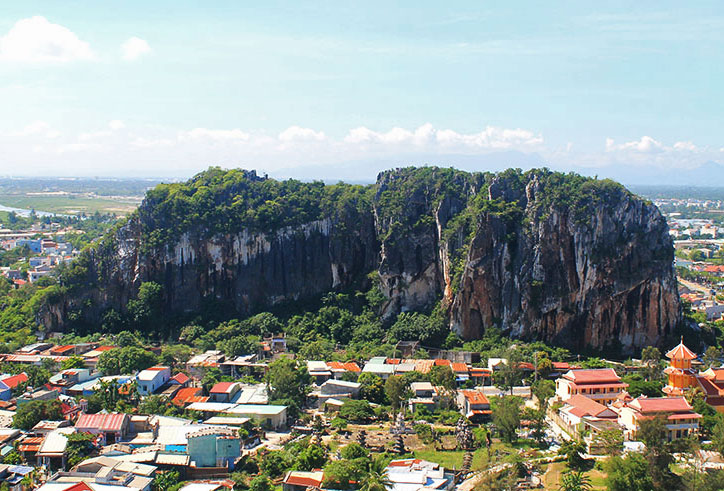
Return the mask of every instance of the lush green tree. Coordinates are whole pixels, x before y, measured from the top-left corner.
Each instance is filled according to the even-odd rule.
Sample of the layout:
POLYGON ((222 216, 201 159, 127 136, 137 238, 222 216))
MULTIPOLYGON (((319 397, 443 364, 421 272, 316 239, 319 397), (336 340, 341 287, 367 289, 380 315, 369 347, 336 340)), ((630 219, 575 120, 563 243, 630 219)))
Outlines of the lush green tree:
POLYGON ((85 368, 85 363, 84 359, 80 356, 76 355, 71 355, 68 359, 61 361, 61 369, 63 370, 81 368, 85 368))
POLYGON ((505 354, 505 358, 507 359, 507 363, 503 363, 493 375, 494 383, 503 390, 509 390, 511 395, 514 386, 521 385, 523 373, 520 367, 521 355, 517 349, 509 349, 505 354))
POLYGON ((157 360, 156 356, 151 352, 139 347, 133 346, 127 346, 127 347, 112 349, 101 353, 98 360, 97 369, 105 375, 109 375, 130 374, 150 367, 156 364, 157 360))
POLYGON ((163 345, 160 357, 160 363, 167 366, 174 367, 185 364, 191 357, 193 352, 190 346, 183 344, 171 344, 169 345, 163 345))
POLYGON ((193 324, 182 327, 179 337, 179 341, 186 344, 190 344, 207 333, 203 327, 193 324))
POLYGON ((152 282, 145 282, 140 285, 137 297, 131 300, 127 304, 127 311, 132 322, 139 327, 142 332, 146 332, 148 328, 154 327, 158 327, 162 320, 161 316, 162 312, 163 290, 160 284, 152 282))
POLYGON ((237 336, 221 341, 217 344, 217 348, 222 351, 228 356, 233 358, 238 356, 245 355, 254 354, 258 352, 259 347, 261 340, 260 336, 251 335, 246 336, 237 336))
POLYGON ((274 489, 272 483, 266 475, 262 474, 254 477, 249 484, 249 491, 271 491, 274 489))
POLYGON ((611 429, 609 430, 604 430, 598 433, 594 438, 594 445, 603 449, 606 454, 610 456, 616 456, 621 454, 623 450, 623 445, 624 439, 622 431, 617 429, 611 429))
POLYGON ((653 480, 649 473, 648 463, 645 457, 641 454, 631 452, 625 457, 612 457, 605 465, 606 474, 605 483, 609 490, 614 491, 650 491, 655 489, 653 480))
POLYGON ((297 364, 295 360, 284 357, 271 362, 266 377, 270 400, 275 401, 286 402, 288 406, 292 406, 292 411, 302 407, 308 392, 310 380, 306 367, 297 364))
POLYGON ((96 436, 89 433, 80 433, 64 434, 68 441, 66 447, 67 464, 71 468, 86 459, 95 449, 94 440, 95 442, 96 436))
POLYGON ((435 386, 441 386, 450 391, 454 391, 457 387, 455 375, 450 366, 434 366, 430 369, 429 376, 430 382, 435 386))
POLYGON ((13 418, 13 427, 28 431, 42 420, 58 420, 62 419, 62 412, 61 405, 59 400, 40 400, 22 403, 18 408, 13 418))
POLYGON ((721 361, 722 355, 721 350, 714 346, 709 346, 706 350, 703 356, 703 362, 706 368, 717 367, 721 365, 721 361))
POLYGON ((700 472, 695 466, 685 471, 682 477, 683 485, 683 489, 690 491, 720 491, 724 489, 724 471, 720 470, 709 471, 705 470, 700 472))
POLYGON ((167 471, 163 472, 157 472, 151 484, 153 491, 167 491, 178 484, 180 481, 180 475, 178 471, 167 471))
POLYGON ((132 346, 141 347, 142 344, 137 335, 131 332, 127 331, 122 331, 115 336, 115 341, 118 346, 122 348, 132 346))
POLYGON ((549 399, 555 395, 555 383, 551 380, 544 379, 540 379, 532 385, 532 392, 536 397, 538 401, 539 407, 544 410, 548 409, 547 408, 549 399))
POLYGON ((520 424, 520 409, 521 401, 519 397, 511 396, 505 396, 503 397, 490 399, 493 413, 492 418, 494 423, 501 435, 501 438, 506 442, 511 443, 517 440, 517 430, 520 424))
POLYGON ((326 447, 318 445, 308 445, 305 449, 298 453, 294 466, 295 470, 306 471, 310 471, 314 469, 322 468, 326 462, 327 458, 326 453, 326 447))
POLYGON ((289 470, 290 470, 293 464, 293 457, 287 452, 283 450, 279 450, 277 451, 271 451, 262 455, 260 461, 260 467, 264 473, 274 478, 278 477, 284 474, 289 470))
POLYGON ((586 464, 586 461, 583 456, 586 451, 586 446, 582 441, 576 440, 571 440, 564 442, 559 450, 559 455, 565 455, 567 464, 570 469, 578 471, 583 470, 586 464))
POLYGON ((561 483, 559 487, 559 491, 584 491, 592 489, 590 478, 581 472, 569 472, 564 474, 561 478, 561 483))
POLYGON ((347 459, 332 461, 324 468, 324 476, 323 489, 340 489, 344 490, 356 488, 354 483, 358 483, 366 475, 369 462, 369 458, 357 458, 353 459, 347 459))
POLYGON ((521 415, 522 419, 528 420, 530 424, 531 435, 539 447, 544 445, 545 439, 545 432, 547 425, 545 418, 546 416, 545 410, 541 409, 533 409, 529 407, 525 407, 521 415))
POLYGON ((406 401, 410 396, 409 385, 403 377, 392 375, 386 381, 384 387, 386 397, 392 407, 395 411, 399 409, 405 400, 406 401))
POLYGON ((351 422, 357 422, 359 423, 368 421, 374 417, 374 412, 368 401, 363 399, 361 400, 357 400, 349 399, 344 402, 340 409, 339 416, 344 419, 351 422))
POLYGON ((366 458, 370 456, 369 451, 357 443, 352 442, 347 445, 341 449, 340 454, 343 459, 351 460, 359 458, 366 458))
POLYGON ((360 491, 386 491, 391 488, 393 484, 386 471, 386 468, 389 461, 383 453, 369 462, 368 468, 366 473, 359 482, 360 486, 360 491))

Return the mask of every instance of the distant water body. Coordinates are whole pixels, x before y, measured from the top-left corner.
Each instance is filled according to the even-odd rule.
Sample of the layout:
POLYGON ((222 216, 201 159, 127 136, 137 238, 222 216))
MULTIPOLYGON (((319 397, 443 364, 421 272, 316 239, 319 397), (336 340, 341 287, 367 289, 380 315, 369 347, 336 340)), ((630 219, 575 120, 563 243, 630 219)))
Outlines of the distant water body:
MULTIPOLYGON (((13 212, 19 215, 26 217, 30 216, 32 210, 9 207, 0 204, 0 211, 13 212)), ((48 212, 35 210, 36 216, 66 216, 64 215, 56 214, 48 212)))

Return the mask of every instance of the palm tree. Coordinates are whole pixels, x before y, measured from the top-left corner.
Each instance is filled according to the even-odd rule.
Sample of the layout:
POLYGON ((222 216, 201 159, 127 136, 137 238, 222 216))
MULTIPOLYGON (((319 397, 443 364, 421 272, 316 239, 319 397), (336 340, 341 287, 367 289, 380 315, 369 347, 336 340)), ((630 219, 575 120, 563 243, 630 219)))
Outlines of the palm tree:
POLYGON ((570 472, 561 477, 561 484, 559 488, 560 491, 583 491, 590 490, 592 487, 589 477, 580 472, 570 472))
POLYGON ((394 485, 388 476, 386 468, 388 463, 385 455, 383 454, 372 460, 369 465, 367 474, 360 480, 360 491, 386 491, 394 485))

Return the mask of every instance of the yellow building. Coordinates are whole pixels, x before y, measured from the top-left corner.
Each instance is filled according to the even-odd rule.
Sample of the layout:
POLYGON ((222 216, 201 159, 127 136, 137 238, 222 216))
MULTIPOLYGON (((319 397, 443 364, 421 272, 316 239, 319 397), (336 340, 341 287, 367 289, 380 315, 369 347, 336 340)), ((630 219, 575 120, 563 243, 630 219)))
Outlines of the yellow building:
POLYGON ((697 373, 692 367, 692 362, 698 356, 694 353, 683 344, 683 336, 680 344, 665 354, 670 361, 669 365, 664 371, 668 377, 668 384, 663 388, 663 392, 670 396, 679 396, 684 394, 686 389, 699 386, 697 379, 697 373))

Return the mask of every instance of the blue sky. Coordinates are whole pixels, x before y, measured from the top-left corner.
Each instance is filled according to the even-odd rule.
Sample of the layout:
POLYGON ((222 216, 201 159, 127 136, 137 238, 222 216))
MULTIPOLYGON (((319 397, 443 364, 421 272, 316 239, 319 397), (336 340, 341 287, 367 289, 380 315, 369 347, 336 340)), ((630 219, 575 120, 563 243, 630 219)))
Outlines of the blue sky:
POLYGON ((138 175, 185 177, 212 164, 253 167, 283 174, 287 170, 331 175, 352 162, 352 176, 372 177, 382 162, 433 163, 459 155, 487 162, 497 154, 532 156, 555 167, 605 169, 625 165, 666 169, 689 168, 710 160, 724 161, 722 134, 724 55, 724 15, 719 2, 601 2, 399 2, 391 7, 389 2, 244 2, 122 1, 4 2, 0 19, 0 175, 138 175))

